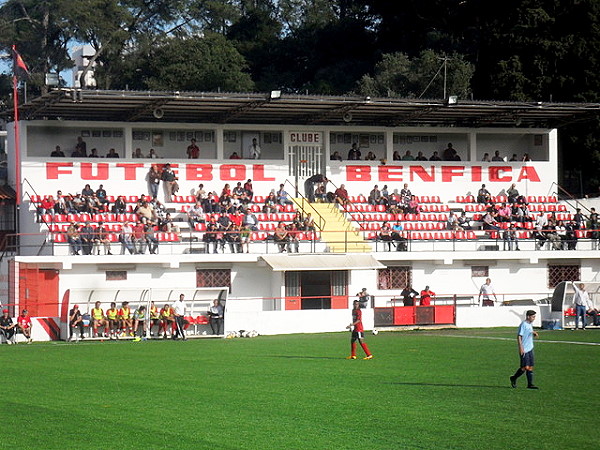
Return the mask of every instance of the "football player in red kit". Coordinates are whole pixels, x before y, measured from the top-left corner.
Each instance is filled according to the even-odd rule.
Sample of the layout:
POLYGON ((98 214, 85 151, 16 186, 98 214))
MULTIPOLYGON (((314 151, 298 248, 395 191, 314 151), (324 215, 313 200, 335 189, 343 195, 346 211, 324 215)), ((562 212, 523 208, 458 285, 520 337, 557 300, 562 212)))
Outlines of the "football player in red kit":
POLYGON ((364 330, 362 322, 362 312, 360 308, 360 302, 356 299, 353 303, 352 318, 352 323, 346 327, 351 331, 351 355, 346 358, 349 359, 357 359, 356 354, 356 341, 358 340, 366 355, 363 359, 368 360, 374 358, 364 340, 364 330))

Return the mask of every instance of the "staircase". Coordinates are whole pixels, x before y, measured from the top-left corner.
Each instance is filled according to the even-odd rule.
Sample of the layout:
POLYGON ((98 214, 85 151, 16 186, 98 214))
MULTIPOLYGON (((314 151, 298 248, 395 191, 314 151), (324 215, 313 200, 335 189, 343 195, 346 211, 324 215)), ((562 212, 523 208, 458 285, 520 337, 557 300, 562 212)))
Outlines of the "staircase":
POLYGON ((371 245, 365 241, 361 234, 356 231, 352 225, 339 210, 334 203, 314 203, 308 204, 304 201, 304 210, 302 207, 302 203, 300 199, 292 199, 299 209, 305 215, 310 212, 315 218, 316 223, 319 216, 323 217, 325 222, 320 234, 321 240, 325 242, 330 252, 335 253, 367 253, 372 251, 371 245))

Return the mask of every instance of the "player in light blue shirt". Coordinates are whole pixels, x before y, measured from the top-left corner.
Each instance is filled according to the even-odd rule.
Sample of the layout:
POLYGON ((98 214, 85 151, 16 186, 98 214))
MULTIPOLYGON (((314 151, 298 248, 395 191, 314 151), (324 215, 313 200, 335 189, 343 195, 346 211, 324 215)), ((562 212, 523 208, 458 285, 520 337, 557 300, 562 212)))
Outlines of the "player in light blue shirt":
POLYGON ((531 309, 526 312, 526 320, 521 323, 518 330, 517 341, 518 341, 520 360, 520 366, 513 376, 510 377, 511 386, 516 389, 517 385, 517 379, 525 372, 528 382, 527 389, 539 389, 533 382, 534 356, 534 348, 533 337, 538 338, 538 333, 533 330, 532 324, 534 321, 537 313, 531 309))

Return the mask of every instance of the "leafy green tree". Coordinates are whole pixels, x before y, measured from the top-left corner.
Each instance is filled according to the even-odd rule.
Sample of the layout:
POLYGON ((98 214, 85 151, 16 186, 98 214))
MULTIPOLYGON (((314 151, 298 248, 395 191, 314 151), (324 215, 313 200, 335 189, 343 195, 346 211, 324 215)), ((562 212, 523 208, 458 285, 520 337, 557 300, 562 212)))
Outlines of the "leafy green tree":
POLYGON ((230 42, 221 35, 216 33, 208 33, 202 37, 192 37, 185 39, 169 39, 148 56, 148 70, 145 83, 148 89, 159 90, 180 90, 193 91, 202 90, 215 91, 219 90, 228 91, 251 91, 254 85, 249 75, 245 70, 247 66, 244 59, 230 42))
POLYGON ((430 50, 425 50, 418 57, 412 58, 403 53, 385 54, 375 67, 374 75, 364 75, 358 84, 357 92, 364 96, 426 98, 442 98, 446 95, 457 95, 462 98, 467 98, 470 93, 470 82, 474 70, 473 66, 460 55, 455 54, 447 58, 430 50))

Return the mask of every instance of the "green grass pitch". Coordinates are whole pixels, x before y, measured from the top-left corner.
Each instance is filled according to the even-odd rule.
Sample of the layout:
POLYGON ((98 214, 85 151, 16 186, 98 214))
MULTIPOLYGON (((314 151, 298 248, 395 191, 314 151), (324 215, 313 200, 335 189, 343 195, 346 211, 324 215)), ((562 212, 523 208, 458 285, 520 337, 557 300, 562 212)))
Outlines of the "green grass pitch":
POLYGON ((508 379, 518 365, 515 331, 511 329, 384 332, 375 337, 367 333, 367 341, 376 358, 372 360, 357 360, 345 360, 349 352, 349 333, 278 336, 247 339, 129 342, 39 343, 1 347, 1 379, 4 392, 2 447, 15 449, 126 448, 291 449, 508 448, 598 448, 598 425, 600 345, 579 345, 573 342, 600 343, 600 331, 541 331, 536 346, 536 384, 542 388, 538 391, 526 390, 524 375, 517 389, 510 389, 508 379))

